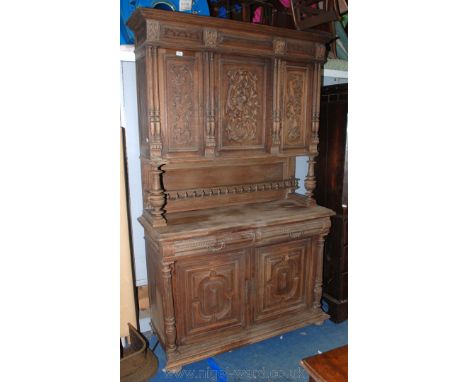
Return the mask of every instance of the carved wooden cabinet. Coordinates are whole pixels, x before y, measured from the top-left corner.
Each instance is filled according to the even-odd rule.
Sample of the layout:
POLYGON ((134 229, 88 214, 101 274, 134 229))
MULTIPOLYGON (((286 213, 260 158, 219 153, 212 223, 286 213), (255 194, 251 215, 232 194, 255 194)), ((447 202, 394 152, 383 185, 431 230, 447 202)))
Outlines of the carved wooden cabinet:
POLYGON ((321 310, 323 249, 333 211, 317 205, 313 197, 315 185, 314 165, 317 154, 321 67, 325 58, 325 44, 331 36, 323 32, 309 33, 226 20, 139 8, 128 21, 136 36, 136 63, 144 211, 140 219, 145 231, 148 277, 152 327, 166 352, 168 370, 176 370, 185 364, 246 344, 261 340, 312 323, 320 324, 329 317, 321 310), (309 155, 309 171, 305 181, 306 197, 296 194, 295 155, 309 155))

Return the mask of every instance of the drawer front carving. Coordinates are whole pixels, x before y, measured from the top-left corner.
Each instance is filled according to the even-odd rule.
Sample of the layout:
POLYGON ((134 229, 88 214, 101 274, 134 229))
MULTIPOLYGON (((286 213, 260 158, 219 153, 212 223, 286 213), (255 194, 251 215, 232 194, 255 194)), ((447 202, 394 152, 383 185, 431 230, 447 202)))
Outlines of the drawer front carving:
POLYGON ((301 309, 306 307, 306 295, 305 291, 306 273, 306 268, 308 241, 304 240, 258 248, 256 251, 256 286, 255 288, 256 294, 255 298, 256 302, 254 310, 254 320, 257 322, 268 320, 288 311, 301 309))
POLYGON ((256 237, 254 231, 243 231, 241 232, 226 233, 214 236, 209 236, 196 239, 181 240, 174 242, 173 246, 175 255, 178 255, 206 253, 220 253, 224 250, 229 250, 241 247, 247 247, 254 244, 256 237))
POLYGON ((198 257, 196 261, 176 261, 176 269, 177 287, 179 291, 176 303, 178 312, 177 331, 181 334, 177 341, 181 344, 186 343, 197 338, 216 334, 216 330, 220 329, 224 330, 243 327, 245 322, 245 291, 246 251, 225 253, 218 257, 198 257))
POLYGON ((318 220, 298 223, 259 228, 256 232, 256 237, 257 241, 264 243, 274 242, 305 238, 317 234, 330 226, 330 223, 328 219, 318 220))

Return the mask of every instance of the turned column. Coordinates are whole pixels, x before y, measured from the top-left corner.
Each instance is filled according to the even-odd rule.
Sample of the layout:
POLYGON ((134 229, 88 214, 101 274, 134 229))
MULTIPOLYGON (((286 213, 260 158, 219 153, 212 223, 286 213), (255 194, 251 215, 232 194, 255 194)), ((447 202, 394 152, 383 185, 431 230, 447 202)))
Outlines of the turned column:
POLYGON ((150 158, 153 159, 161 156, 162 151, 161 130, 160 110, 159 105, 159 91, 158 70, 157 65, 158 53, 157 48, 149 46, 146 49, 146 63, 147 83, 148 117, 149 128, 148 128, 150 140, 150 158))
POLYGON ((307 199, 306 200, 307 206, 315 206, 316 202, 313 196, 313 192, 316 186, 316 182, 314 173, 315 157, 316 156, 309 156, 309 158, 307 162, 308 164, 308 171, 304 181, 304 186, 306 190, 305 194, 307 199))
POLYGON ((328 231, 322 232, 318 238, 317 243, 317 252, 316 261, 317 261, 315 269, 315 279, 313 293, 313 309, 317 310, 321 310, 322 284, 323 286, 323 254, 325 237, 328 233, 328 231))
POLYGON ((161 167, 166 163, 162 161, 157 161, 152 163, 151 164, 151 169, 150 173, 151 179, 151 186, 149 195, 148 200, 150 207, 150 212, 153 219, 152 223, 153 227, 159 227, 167 225, 164 215, 165 212, 163 208, 166 202, 166 196, 164 191, 162 187, 161 176, 162 172, 161 167))
POLYGON ((307 204, 309 206, 315 206, 316 202, 313 195, 316 185, 316 181, 314 171, 315 159, 318 154, 317 150, 319 141, 318 135, 319 127, 320 105, 321 72, 321 68, 319 64, 314 64, 314 67, 308 66, 312 71, 312 89, 313 97, 312 101, 311 130, 311 138, 309 148, 308 171, 304 182, 304 186, 306 190, 307 204))
MULTIPOLYGON (((205 156, 210 157, 214 157, 216 144, 215 135, 215 110, 214 87, 215 82, 214 75, 215 77, 214 68, 214 52, 205 52, 205 75, 207 80, 205 85, 206 93, 208 96, 208 101, 206 113, 206 119, 207 123, 206 128, 205 156)), ((216 33, 214 33, 214 38, 209 32, 213 31, 205 31, 205 39, 207 39, 209 35, 211 39, 204 42, 213 40, 214 41, 211 46, 215 46, 216 37, 216 33)))
POLYGON ((174 263, 162 263, 162 272, 163 294, 162 298, 163 302, 164 316, 164 323, 166 338, 166 352, 169 353, 176 351, 176 331, 174 311, 174 306, 172 288, 172 272, 174 263))

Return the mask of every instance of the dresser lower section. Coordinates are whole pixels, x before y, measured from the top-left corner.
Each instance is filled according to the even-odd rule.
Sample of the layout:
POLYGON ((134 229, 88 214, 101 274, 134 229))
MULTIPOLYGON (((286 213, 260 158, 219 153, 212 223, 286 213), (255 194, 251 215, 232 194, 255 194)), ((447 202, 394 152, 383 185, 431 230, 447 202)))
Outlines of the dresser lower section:
POLYGON ((238 227, 230 229, 212 230, 203 235, 192 234, 189 239, 185 231, 183 237, 159 235, 155 228, 145 227, 149 292, 152 326, 166 352, 168 370, 176 370, 183 365, 247 344, 259 341, 310 324, 320 324, 329 317, 321 308, 323 254, 324 240, 330 226, 329 216, 299 222, 264 224, 260 227, 238 227))

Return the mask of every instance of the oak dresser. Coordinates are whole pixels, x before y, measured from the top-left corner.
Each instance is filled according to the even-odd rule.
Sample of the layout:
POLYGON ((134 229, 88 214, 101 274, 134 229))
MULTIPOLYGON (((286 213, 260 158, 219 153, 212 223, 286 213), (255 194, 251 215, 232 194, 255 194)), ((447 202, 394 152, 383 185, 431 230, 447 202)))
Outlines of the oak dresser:
POLYGON ((319 324, 330 317, 321 310, 323 249, 333 211, 317 205, 313 196, 315 186, 314 165, 317 154, 320 101, 321 71, 330 34, 323 32, 312 33, 179 13, 139 8, 127 22, 135 33, 135 45, 142 181, 144 210, 139 222, 144 225, 152 327, 167 355, 167 370, 176 371, 184 365, 236 347, 265 339, 310 324, 319 324), (309 156, 305 196, 297 194, 298 181, 295 177, 295 158, 298 154, 309 156))

